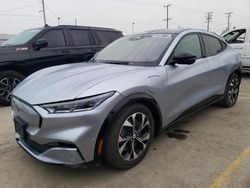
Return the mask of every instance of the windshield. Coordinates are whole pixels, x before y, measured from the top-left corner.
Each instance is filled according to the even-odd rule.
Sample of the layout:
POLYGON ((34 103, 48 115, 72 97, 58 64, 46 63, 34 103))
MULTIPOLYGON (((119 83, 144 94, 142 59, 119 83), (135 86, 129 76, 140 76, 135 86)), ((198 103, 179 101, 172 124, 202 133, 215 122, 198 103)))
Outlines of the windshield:
POLYGON ((166 50, 174 38, 172 34, 143 34, 145 35, 140 35, 124 37, 117 40, 108 46, 95 57, 94 61, 102 62, 106 63, 135 65, 150 66, 157 64, 158 61, 166 50))
POLYGON ((11 38, 2 44, 1 46, 5 46, 18 45, 24 44, 26 43, 31 39, 38 33, 42 30, 40 29, 29 29, 31 30, 26 30, 22 32, 11 38))

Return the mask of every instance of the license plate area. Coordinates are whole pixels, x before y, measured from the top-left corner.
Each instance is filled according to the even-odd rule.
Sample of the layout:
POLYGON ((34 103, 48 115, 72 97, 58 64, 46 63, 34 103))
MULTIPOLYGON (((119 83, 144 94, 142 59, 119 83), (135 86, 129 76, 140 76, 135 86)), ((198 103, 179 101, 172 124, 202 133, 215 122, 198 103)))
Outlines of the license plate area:
POLYGON ((26 123, 17 118, 15 118, 14 121, 15 128, 16 134, 17 132, 19 136, 23 139, 25 139, 27 136, 26 127, 27 127, 26 123))

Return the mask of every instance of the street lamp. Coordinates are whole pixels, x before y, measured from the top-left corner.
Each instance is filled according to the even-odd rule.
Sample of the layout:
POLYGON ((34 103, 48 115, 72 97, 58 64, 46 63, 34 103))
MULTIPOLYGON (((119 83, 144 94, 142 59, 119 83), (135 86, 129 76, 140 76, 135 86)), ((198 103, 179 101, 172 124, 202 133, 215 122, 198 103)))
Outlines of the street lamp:
POLYGON ((134 34, 134 27, 135 23, 133 21, 132 26, 132 34, 134 34))
POLYGON ((60 21, 61 17, 57 17, 58 25, 60 25, 60 21))

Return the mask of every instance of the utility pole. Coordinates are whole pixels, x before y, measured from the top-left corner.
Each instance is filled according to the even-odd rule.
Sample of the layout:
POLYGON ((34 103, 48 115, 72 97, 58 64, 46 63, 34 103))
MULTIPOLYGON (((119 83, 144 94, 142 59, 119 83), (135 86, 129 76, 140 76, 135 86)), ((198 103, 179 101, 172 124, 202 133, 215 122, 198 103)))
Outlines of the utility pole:
POLYGON ((58 25, 60 25, 60 19, 62 18, 58 17, 57 16, 58 25))
POLYGON ((212 20, 213 12, 210 12, 206 13, 206 22, 204 23, 207 23, 207 31, 211 30, 210 29, 210 22, 212 22, 212 20))
POLYGON ((230 29, 231 22, 230 22, 233 12, 228 12, 227 14, 226 12, 227 22, 227 26, 226 31, 229 31, 230 29))
POLYGON ((133 21, 132 26, 132 34, 134 34, 134 27, 135 23, 133 21))
POLYGON ((44 26, 47 24, 46 21, 46 16, 45 9, 45 5, 44 0, 42 0, 42 2, 43 14, 44 26))
POLYGON ((169 27, 169 20, 173 19, 171 18, 169 18, 169 8, 171 5, 172 4, 170 4, 164 5, 164 8, 166 8, 166 19, 163 19, 163 21, 166 21, 166 29, 170 28, 169 27))
POLYGON ((75 17, 75 26, 77 26, 77 19, 75 17))

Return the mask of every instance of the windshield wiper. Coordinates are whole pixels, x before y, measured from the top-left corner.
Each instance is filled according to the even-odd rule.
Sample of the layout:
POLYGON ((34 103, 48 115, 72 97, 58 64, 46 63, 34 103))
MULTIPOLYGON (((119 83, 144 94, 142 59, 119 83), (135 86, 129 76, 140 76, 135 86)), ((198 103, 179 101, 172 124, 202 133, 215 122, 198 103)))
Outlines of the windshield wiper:
POLYGON ((102 63, 112 64, 125 65, 130 65, 130 63, 129 62, 125 62, 111 61, 106 61, 102 63))

